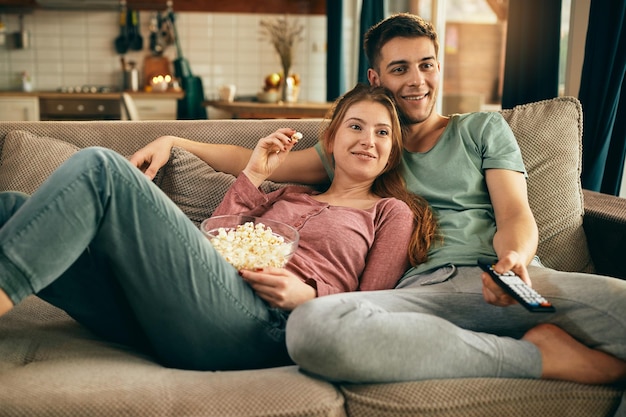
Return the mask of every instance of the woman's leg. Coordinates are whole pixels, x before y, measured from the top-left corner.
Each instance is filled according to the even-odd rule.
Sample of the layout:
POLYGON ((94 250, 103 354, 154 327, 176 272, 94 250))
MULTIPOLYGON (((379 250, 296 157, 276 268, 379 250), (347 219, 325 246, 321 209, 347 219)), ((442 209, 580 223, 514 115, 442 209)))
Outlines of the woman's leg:
MULTIPOLYGON (((0 228, 8 221, 24 202, 28 199, 28 195, 20 192, 8 191, 0 193, 0 228)), ((14 303, 5 291, 0 287, 0 316, 7 312, 13 307, 14 303)))
MULTIPOLYGON (((101 335, 112 341, 149 350, 149 346, 140 327, 129 310, 128 304, 114 280, 108 278, 110 273, 108 264, 93 258, 87 249, 57 280, 36 294, 41 298, 65 310, 77 320, 87 323, 101 335), (85 286, 81 290, 77 286, 85 286), (81 277, 89 277, 88 280, 81 277)), ((29 196, 23 193, 9 191, 0 193, 0 228, 10 219, 17 210, 28 200, 29 196)), ((13 304, 7 295, 7 302, 13 304)))
POLYGON ((89 149, 78 153, 56 171, 36 193, 0 229, 0 285, 16 303, 27 295, 50 286, 57 304, 81 317, 81 321, 97 330, 105 322, 99 312, 88 314, 93 306, 87 302, 100 287, 91 285, 92 275, 115 281, 109 286, 131 313, 155 352, 167 365, 195 369, 225 369, 269 366, 288 363, 284 343, 284 317, 282 313, 269 309, 239 277, 236 270, 221 258, 191 221, 155 186, 121 156, 103 149, 89 149), (73 266, 82 259, 86 250, 90 258, 87 270, 73 266), (53 290, 62 283, 63 291, 53 290))

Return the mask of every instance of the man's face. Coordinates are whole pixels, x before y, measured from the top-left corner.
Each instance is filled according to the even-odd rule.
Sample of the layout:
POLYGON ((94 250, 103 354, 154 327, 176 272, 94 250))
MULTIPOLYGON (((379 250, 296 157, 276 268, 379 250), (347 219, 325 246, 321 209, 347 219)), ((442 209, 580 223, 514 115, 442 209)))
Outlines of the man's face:
POLYGON ((436 58, 434 45, 430 39, 426 37, 407 38, 399 37, 389 41, 382 47, 378 71, 370 69, 368 73, 368 78, 371 84, 384 86, 394 94, 399 109, 409 123, 413 124, 422 122, 429 118, 434 112, 439 84, 440 65, 436 58))

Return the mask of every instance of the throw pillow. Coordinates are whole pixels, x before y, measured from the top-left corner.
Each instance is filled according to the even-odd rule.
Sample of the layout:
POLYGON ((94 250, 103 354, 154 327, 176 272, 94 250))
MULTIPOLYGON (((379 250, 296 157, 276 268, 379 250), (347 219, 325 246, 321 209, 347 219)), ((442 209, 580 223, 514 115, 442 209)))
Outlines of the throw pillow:
POLYGON ((31 194, 36 190, 53 171, 80 148, 58 139, 38 136, 26 131, 14 130, 6 135, 0 158, 0 190, 16 190, 31 194))
MULTIPOLYGON (((225 193, 235 180, 235 176, 222 172, 215 171, 212 167, 193 154, 181 148, 174 147, 168 162, 159 172, 155 181, 159 186, 181 209, 197 226, 205 219, 209 217, 221 202, 225 193)), ((285 185, 266 180, 259 188, 267 193, 275 190, 285 185)))
POLYGON ((528 174, 528 192, 529 202, 539 228, 539 241, 538 254, 545 266, 560 270, 569 271, 592 272, 593 266, 583 228, 584 205, 580 180, 582 159, 582 107, 577 99, 569 97, 562 97, 518 106, 501 112, 509 124, 519 144, 528 174))

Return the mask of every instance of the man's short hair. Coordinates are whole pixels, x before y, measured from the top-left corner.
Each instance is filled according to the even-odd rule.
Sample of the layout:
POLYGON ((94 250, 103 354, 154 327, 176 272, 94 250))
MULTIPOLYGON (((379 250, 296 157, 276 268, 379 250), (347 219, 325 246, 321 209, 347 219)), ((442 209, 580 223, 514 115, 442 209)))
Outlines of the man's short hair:
POLYGON ((435 50, 435 57, 437 56, 439 48, 438 37, 433 25, 419 16, 408 13, 399 13, 390 16, 371 27, 366 33, 364 37, 364 50, 369 62, 370 67, 377 71, 379 70, 379 63, 382 47, 389 41, 398 37, 410 38, 421 37, 427 37, 433 42, 435 50))

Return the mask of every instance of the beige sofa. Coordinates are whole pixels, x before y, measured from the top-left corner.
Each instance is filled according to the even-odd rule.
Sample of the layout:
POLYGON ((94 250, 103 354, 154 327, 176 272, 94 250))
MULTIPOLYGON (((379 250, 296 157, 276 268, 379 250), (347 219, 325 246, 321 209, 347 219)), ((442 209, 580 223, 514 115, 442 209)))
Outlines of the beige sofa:
MULTIPOLYGON (((296 366, 235 372, 194 372, 164 368, 142 353, 99 339, 57 309, 32 296, 0 320, 0 416, 378 416, 611 416, 620 404, 623 387, 582 385, 564 382, 486 378, 437 380, 379 385, 333 385, 301 373, 296 366)), ((558 269, 596 271, 626 277, 626 267, 620 262, 626 246, 626 200, 580 190, 580 173, 582 118, 580 105, 575 99, 563 98, 525 105, 503 112, 518 138, 529 173, 529 192, 531 204, 540 226, 540 254, 546 264, 558 269)), ((258 139, 279 127, 290 126, 304 132, 305 139, 297 146, 312 146, 319 132, 319 120, 208 120, 201 121, 99 122, 0 122, 0 190, 15 189, 32 192, 57 165, 79 148, 96 145, 112 148, 127 156, 146 143, 163 134, 172 134, 207 142, 236 143, 253 146, 258 139)), ((215 171, 184 150, 174 149, 170 160, 154 181, 197 223, 209 215, 234 177, 215 171)), ((267 190, 279 186, 268 182, 267 190)))

